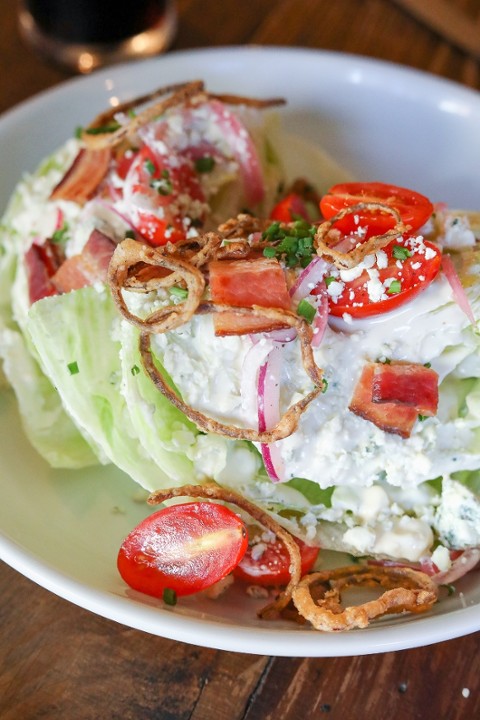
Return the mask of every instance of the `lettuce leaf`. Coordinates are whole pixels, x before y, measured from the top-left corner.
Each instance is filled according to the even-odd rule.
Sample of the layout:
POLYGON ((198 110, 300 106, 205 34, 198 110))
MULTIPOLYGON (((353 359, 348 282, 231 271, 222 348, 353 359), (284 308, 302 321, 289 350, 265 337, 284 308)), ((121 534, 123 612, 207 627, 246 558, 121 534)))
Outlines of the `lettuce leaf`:
POLYGON ((135 432, 121 389, 122 375, 120 359, 120 343, 113 335, 118 316, 110 292, 103 288, 87 287, 64 295, 44 298, 33 305, 30 310, 27 325, 27 330, 38 353, 44 370, 62 399, 66 410, 89 443, 93 446, 100 457, 112 462, 147 489, 152 490, 169 481, 168 475, 154 462, 145 450, 135 432))

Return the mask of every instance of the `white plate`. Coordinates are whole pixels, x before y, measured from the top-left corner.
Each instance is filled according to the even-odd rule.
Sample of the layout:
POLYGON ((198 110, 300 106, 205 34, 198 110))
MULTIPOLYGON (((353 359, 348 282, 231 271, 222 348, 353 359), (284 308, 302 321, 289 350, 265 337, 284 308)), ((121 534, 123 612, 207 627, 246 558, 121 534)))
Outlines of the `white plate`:
MULTIPOLYGON (((456 206, 480 209, 480 94, 413 70, 352 56, 322 52, 269 48, 235 48, 179 53, 141 63, 120 66, 69 82, 27 102, 0 118, 0 158, 5 171, 0 174, 0 206, 2 210, 19 177, 66 140, 78 126, 86 123, 114 98, 127 99, 166 83, 204 78, 212 90, 267 96, 285 96, 289 103, 285 113, 287 128, 324 147, 355 176, 413 186, 436 200, 444 200, 456 206)), ((327 636, 292 624, 257 621, 253 603, 237 592, 227 602, 192 599, 180 602, 174 610, 126 588, 116 572, 116 554, 123 537, 149 510, 135 499, 136 486, 113 467, 74 472, 52 471, 31 449, 22 434, 13 398, 8 392, 0 394, 0 556, 23 574, 55 593, 100 615, 154 634, 206 646, 252 653, 293 656, 338 656, 390 651, 437 642, 480 630, 480 573, 474 573, 457 586, 462 591, 438 604, 433 612, 425 616, 388 618, 364 630, 327 636)))

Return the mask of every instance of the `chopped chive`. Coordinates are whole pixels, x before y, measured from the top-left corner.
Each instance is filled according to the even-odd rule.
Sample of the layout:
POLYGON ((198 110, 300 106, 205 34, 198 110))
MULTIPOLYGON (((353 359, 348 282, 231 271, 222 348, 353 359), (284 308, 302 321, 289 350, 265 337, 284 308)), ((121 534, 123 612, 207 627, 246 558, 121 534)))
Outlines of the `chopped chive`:
POLYGON ((137 375, 140 373, 140 369, 137 365, 133 365, 131 369, 131 372, 133 376, 137 375))
POLYGON ((387 291, 388 294, 396 294, 400 292, 401 290, 401 282, 398 280, 393 280, 390 285, 387 291))
POLYGON ((62 244, 66 242, 68 238, 67 236, 69 228, 68 223, 64 222, 63 225, 52 234, 51 241, 57 244, 62 244))
POLYGON ((81 126, 77 126, 74 132, 74 137, 78 139, 79 139, 82 137, 83 131, 83 127, 81 126))
POLYGON ((156 169, 155 165, 151 159, 147 158, 144 163, 145 168, 149 174, 153 175, 155 173, 156 169))
POLYGON ((166 196, 171 194, 173 190, 173 186, 170 180, 166 176, 161 179, 154 179, 150 181, 150 186, 154 189, 161 195, 166 196))
POLYGON ((430 362, 426 362, 425 364, 424 362, 424 367, 429 368, 431 368, 431 364, 430 362))
POLYGON ((301 316, 306 319, 308 323, 312 322, 314 318, 316 310, 306 299, 302 299, 298 305, 297 310, 297 314, 301 316))
POLYGON ((329 383, 328 382, 325 378, 322 378, 322 391, 323 395, 327 391, 329 383))
POLYGON ((173 286, 169 289, 169 293, 173 296, 182 300, 187 298, 188 296, 188 291, 185 289, 181 287, 177 286, 173 286))
POLYGON ((456 590, 455 586, 452 584, 443 584, 442 587, 445 587, 447 590, 449 596, 455 594, 456 590))
POLYGON ((79 369, 77 361, 73 361, 73 362, 67 364, 67 367, 70 373, 70 375, 75 375, 79 373, 79 369))
POLYGON ((328 288, 331 283, 334 282, 335 282, 336 278, 332 276, 328 276, 330 277, 325 278, 325 284, 327 288, 328 288))
POLYGON ((419 414, 418 416, 418 420, 421 422, 425 421, 428 417, 427 415, 423 415, 419 414))
POLYGON ((395 259, 401 260, 405 260, 409 257, 411 257, 411 252, 406 248, 400 245, 394 245, 392 254, 395 259))
POLYGON ((125 232, 124 239, 135 239, 135 234, 134 230, 130 229, 125 232))
POLYGON ((115 122, 109 123, 111 124, 96 127, 88 128, 84 131, 86 134, 93 135, 112 133, 119 129, 121 127, 119 123, 115 122))
POLYGON ((164 603, 171 606, 175 606, 177 602, 177 595, 175 591, 173 589, 169 588, 165 588, 163 592, 163 599, 164 603))
POLYGON ((215 159, 211 156, 206 156, 198 158, 195 162, 195 167, 198 173, 210 173, 214 169, 215 165, 215 159))

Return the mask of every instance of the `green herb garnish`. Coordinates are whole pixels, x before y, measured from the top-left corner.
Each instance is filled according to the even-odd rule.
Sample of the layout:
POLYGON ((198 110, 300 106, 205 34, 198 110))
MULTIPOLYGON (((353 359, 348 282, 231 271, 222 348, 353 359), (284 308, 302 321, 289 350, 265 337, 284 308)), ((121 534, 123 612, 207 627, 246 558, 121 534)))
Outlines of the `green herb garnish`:
POLYGON ((154 174, 156 170, 156 166, 150 158, 147 158, 144 163, 145 168, 150 175, 154 174))
POLYGON ((200 173, 210 173, 214 169, 215 165, 215 159, 211 156, 205 156, 198 158, 195 162, 195 169, 200 173))
POLYGON ((95 127, 88 128, 84 131, 86 134, 93 135, 112 133, 119 129, 122 126, 117 122, 113 122, 106 125, 95 127))
POLYGON ((186 299, 188 296, 188 290, 178 286, 172 286, 169 290, 170 295, 182 300, 186 299))
POLYGON ((390 294, 397 294, 402 291, 401 290, 401 282, 398 280, 393 280, 388 288, 387 293, 390 294))
POLYGON ((56 230, 52 233, 51 241, 57 244, 62 244, 66 242, 68 238, 67 236, 69 228, 68 223, 64 222, 62 226, 56 230))
POLYGON ((75 375, 79 373, 79 369, 77 361, 74 361, 66 365, 70 373, 70 375, 75 375))
POLYGON ((263 253, 265 257, 276 257, 284 262, 286 266, 290 268, 301 267, 306 267, 310 262, 315 252, 313 239, 315 234, 315 228, 302 218, 297 218, 295 221, 287 226, 282 227, 280 222, 273 222, 262 234, 262 238, 269 243, 264 249, 263 253))
POLYGON ((164 603, 171 606, 175 606, 177 602, 177 595, 175 591, 173 589, 169 588, 165 588, 163 592, 163 599, 164 603))
POLYGON ((412 253, 406 248, 400 245, 394 245, 392 254, 394 258, 403 261, 410 257, 412 253))
POLYGON ((133 365, 131 369, 131 374, 134 376, 139 374, 140 373, 140 369, 137 365, 133 365))
POLYGON ((310 304, 307 300, 303 299, 298 303, 297 309, 297 314, 304 318, 311 324, 315 316, 316 311, 315 307, 310 304))

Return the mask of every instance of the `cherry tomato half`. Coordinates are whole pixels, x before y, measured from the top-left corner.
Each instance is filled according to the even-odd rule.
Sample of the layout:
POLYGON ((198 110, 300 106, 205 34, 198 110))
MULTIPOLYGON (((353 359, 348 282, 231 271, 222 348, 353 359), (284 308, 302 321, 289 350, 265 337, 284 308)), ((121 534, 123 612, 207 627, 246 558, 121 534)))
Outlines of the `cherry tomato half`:
POLYGON ((244 523, 234 512, 220 504, 205 502, 193 502, 170 506, 152 514, 140 523, 125 539, 118 554, 117 565, 121 576, 130 587, 143 593, 161 598, 166 589, 173 590, 179 596, 193 594, 211 586, 229 574, 242 558, 248 545, 247 532, 244 523))
POLYGON ((296 220, 300 218, 310 222, 309 214, 305 203, 301 196, 295 193, 290 193, 276 204, 270 214, 270 218, 275 221, 286 223, 294 222, 296 220))
MULTIPOLYGON (((267 540, 261 539, 262 531, 257 530, 257 534, 260 538, 259 542, 255 542, 255 533, 253 533, 254 543, 249 545, 243 558, 234 570, 234 576, 249 583, 266 587, 280 585, 287 585, 290 579, 290 558, 287 550, 282 541, 276 538, 271 540, 267 535, 267 540)), ((295 538, 300 550, 302 575, 311 570, 318 556, 319 548, 307 545, 299 539, 295 538)))
MULTIPOLYGON (((409 189, 378 182, 355 183, 336 184, 322 198, 320 202, 320 210, 325 219, 330 219, 343 209, 360 203, 373 202, 385 204, 398 211, 404 224, 410 226, 410 232, 418 229, 429 219, 433 211, 433 206, 429 199, 421 194, 409 189)), ((395 219, 391 214, 371 212, 367 211, 349 214, 334 224, 336 228, 345 233, 355 232, 360 227, 367 229, 367 238, 373 235, 382 234, 395 226, 395 219)))
POLYGON ((373 279, 366 269, 357 277, 344 283, 342 291, 335 299, 330 298, 330 313, 335 316, 342 316, 345 312, 356 319, 379 314, 393 310, 412 298, 427 287, 434 279, 440 270, 441 262, 441 252, 436 246, 429 242, 413 236, 394 240, 382 249, 386 256, 385 267, 374 266, 373 279), (381 294, 377 301, 371 297, 377 293, 381 294))

